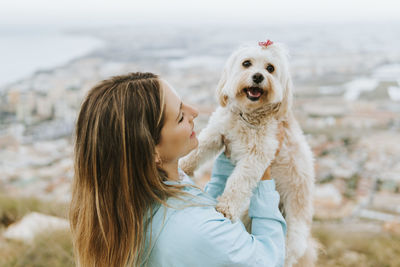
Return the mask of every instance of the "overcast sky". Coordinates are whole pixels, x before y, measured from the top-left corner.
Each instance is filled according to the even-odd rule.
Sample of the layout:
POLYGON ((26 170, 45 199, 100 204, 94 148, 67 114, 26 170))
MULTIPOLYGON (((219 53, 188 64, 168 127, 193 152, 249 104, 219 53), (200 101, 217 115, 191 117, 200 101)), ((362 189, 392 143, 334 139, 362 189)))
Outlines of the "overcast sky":
POLYGON ((200 0, 196 1, 186 0, 70 0, 10 0, 1 2, 0 9, 0 25, 4 26, 11 25, 57 24, 74 25, 80 25, 84 24, 91 25, 130 24, 140 22, 166 23, 171 22, 203 23, 220 21, 241 23, 262 21, 267 23, 274 22, 305 22, 312 21, 331 22, 366 21, 400 20, 400 0, 262 0, 243 0, 239 1, 231 0, 200 0))

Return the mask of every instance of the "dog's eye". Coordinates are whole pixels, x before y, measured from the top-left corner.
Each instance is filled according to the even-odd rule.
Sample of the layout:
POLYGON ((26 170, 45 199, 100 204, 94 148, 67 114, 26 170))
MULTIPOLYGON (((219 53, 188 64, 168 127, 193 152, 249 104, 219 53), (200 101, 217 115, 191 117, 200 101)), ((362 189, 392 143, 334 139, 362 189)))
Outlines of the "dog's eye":
POLYGON ((275 70, 273 65, 269 64, 266 69, 268 69, 266 70, 270 73, 274 72, 274 70, 275 70))
POLYGON ((246 67, 246 68, 251 66, 253 64, 249 61, 251 60, 247 60, 243 62, 242 65, 242 66, 246 67))

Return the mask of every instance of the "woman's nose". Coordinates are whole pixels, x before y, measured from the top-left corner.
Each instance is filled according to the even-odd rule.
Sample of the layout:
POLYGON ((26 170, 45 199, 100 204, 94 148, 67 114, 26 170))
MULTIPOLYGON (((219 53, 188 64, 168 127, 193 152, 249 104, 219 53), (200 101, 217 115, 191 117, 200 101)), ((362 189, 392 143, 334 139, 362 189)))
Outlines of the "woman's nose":
POLYGON ((194 109, 194 113, 193 117, 196 118, 197 117, 199 112, 198 111, 195 107, 194 109))
POLYGON ((191 110, 190 112, 191 112, 193 119, 197 117, 199 112, 198 111, 195 107, 191 106, 189 106, 191 110))

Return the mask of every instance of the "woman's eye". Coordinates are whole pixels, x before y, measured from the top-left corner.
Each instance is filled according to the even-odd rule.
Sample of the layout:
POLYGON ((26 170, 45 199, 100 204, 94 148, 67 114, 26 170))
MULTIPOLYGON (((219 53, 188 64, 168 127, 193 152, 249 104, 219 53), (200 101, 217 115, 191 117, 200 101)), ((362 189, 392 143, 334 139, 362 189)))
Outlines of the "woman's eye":
POLYGON ((179 123, 183 121, 184 115, 184 113, 182 113, 182 115, 179 121, 179 123))
POLYGON ((242 65, 242 66, 246 67, 246 68, 251 66, 253 64, 249 61, 251 60, 247 60, 243 62, 242 65))

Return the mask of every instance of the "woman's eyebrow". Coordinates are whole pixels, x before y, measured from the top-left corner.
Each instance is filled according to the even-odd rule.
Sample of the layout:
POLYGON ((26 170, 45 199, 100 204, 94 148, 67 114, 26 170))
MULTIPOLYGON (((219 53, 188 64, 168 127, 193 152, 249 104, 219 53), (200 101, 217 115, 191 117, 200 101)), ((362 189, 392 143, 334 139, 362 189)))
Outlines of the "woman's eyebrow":
POLYGON ((182 108, 182 103, 181 101, 180 105, 177 118, 176 119, 177 121, 180 115, 180 111, 182 108))

